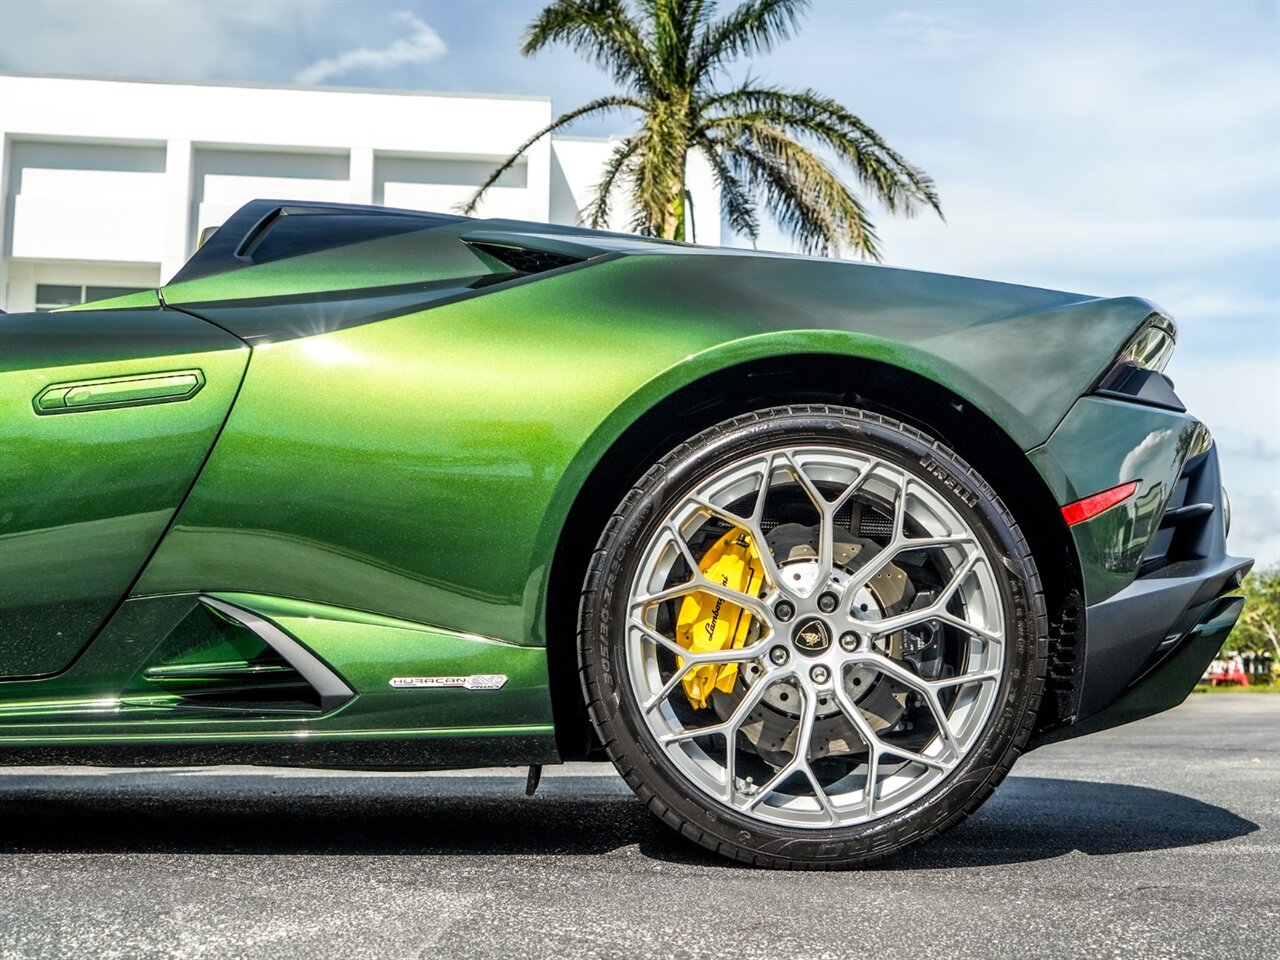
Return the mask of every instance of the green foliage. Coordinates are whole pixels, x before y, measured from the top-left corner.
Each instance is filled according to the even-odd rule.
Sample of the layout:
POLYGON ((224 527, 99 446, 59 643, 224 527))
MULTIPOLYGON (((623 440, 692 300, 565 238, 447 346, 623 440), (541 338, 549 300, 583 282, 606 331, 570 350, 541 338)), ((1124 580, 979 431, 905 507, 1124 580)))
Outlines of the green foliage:
POLYGON ((531 137, 500 165, 462 209, 472 213, 484 193, 537 140, 586 116, 621 110, 640 115, 638 127, 614 150, 584 217, 590 227, 605 225, 617 190, 626 186, 634 213, 633 228, 642 234, 684 240, 686 162, 692 150, 706 156, 720 189, 723 216, 737 232, 758 239, 760 202, 803 251, 831 255, 846 250, 869 259, 879 259, 879 244, 867 208, 827 159, 849 172, 861 189, 892 213, 909 215, 926 208, 942 213, 932 179, 891 149, 874 129, 837 102, 813 90, 789 91, 748 81, 724 90, 727 63, 769 50, 792 35, 809 0, 746 0, 720 17, 712 0, 553 0, 529 26, 521 52, 528 56, 557 43, 571 48, 609 73, 622 91, 565 113, 531 137))
POLYGON ((1250 573, 1245 579, 1241 589, 1247 601, 1240 619, 1224 645, 1224 650, 1257 653, 1270 652, 1280 659, 1280 566, 1250 573))

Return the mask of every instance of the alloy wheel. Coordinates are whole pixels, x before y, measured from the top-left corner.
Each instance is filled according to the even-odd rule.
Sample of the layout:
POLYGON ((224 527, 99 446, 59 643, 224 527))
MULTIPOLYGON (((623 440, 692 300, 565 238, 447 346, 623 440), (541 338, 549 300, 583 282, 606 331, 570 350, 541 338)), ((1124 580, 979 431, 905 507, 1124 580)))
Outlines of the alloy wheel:
POLYGON ((856 825, 884 817, 933 791, 969 754, 992 714, 1005 662, 1005 615, 991 557, 962 514, 923 477, 898 463, 837 445, 803 443, 754 453, 713 472, 676 501, 654 528, 630 584, 625 627, 629 682, 652 741, 689 783, 711 800, 750 818, 784 826, 819 829, 856 825))

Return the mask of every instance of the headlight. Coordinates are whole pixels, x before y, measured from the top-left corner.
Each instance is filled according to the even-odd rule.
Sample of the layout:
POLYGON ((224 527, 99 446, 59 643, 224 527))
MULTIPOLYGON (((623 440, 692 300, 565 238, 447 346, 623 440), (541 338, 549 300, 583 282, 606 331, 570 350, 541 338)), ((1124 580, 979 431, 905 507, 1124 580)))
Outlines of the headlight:
POLYGON ((1175 345, 1176 329, 1170 319, 1154 314, 1148 322, 1129 343, 1119 358, 1118 363, 1128 363, 1144 369, 1162 372, 1167 364, 1175 345))

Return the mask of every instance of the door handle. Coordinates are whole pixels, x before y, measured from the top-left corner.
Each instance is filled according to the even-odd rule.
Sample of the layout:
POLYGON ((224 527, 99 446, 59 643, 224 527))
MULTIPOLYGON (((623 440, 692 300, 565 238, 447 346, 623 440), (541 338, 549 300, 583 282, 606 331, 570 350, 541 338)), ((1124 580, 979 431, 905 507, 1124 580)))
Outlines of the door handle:
POLYGON ((37 415, 58 414, 187 400, 196 395, 204 385, 204 376, 200 370, 177 371, 92 380, 51 385, 42 390, 32 401, 37 415))

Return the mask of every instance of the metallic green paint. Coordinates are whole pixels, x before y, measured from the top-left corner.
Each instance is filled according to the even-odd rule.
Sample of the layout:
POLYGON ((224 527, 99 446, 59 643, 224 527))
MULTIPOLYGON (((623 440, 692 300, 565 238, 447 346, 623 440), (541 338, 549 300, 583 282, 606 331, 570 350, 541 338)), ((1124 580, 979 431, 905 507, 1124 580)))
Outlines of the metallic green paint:
POLYGON ((65 668, 123 597, 163 533, 214 442, 238 389, 250 353, 237 339, 195 318, 167 312, 117 312, 104 315, 90 312, 0 316, 0 403, 4 427, 0 435, 0 572, 0 677, 49 674, 65 668), (84 383, 165 373, 176 370, 198 370, 206 386, 183 402, 108 409, 66 409, 58 416, 39 415, 32 402, 53 384, 84 383))
POLYGON ((353 702, 339 711, 334 720, 348 727, 361 718, 376 714, 379 725, 401 728, 486 726, 500 716, 506 726, 525 727, 551 724, 551 711, 547 688, 545 652, 542 648, 518 647, 485 637, 452 632, 422 624, 314 603, 241 594, 217 594, 219 598, 257 612, 296 638, 351 684, 358 694, 353 702), (506 674, 508 682, 499 690, 474 693, 456 689, 392 688, 391 678, 423 676, 466 676, 476 674, 506 674))
MULTIPOLYGON (((630 255, 605 257, 557 273, 469 291, 469 299, 433 307, 449 313, 434 322, 437 329, 470 323, 474 312, 491 329, 495 320, 504 325, 490 342, 494 352, 540 351, 538 340, 560 341, 568 333, 603 339, 616 355, 658 340, 671 344, 648 362, 650 380, 680 360, 724 347, 723 358, 703 358, 705 373, 754 357, 816 352, 872 357, 926 375, 987 412, 1025 450, 1045 440, 1073 402, 1109 368, 1119 348, 1156 308, 1139 298, 1097 299, 1075 294, 864 264, 689 248, 673 255, 663 246, 642 246, 630 255), (785 339, 807 332, 835 334, 821 348, 785 339), (785 334, 783 339, 736 351, 735 342, 764 334, 785 334)), ((420 280, 473 279, 475 266, 457 261, 457 226, 391 238, 413 252, 389 250, 390 240, 356 244, 328 252, 316 289, 338 289, 336 310, 366 283, 375 244, 387 258, 373 275, 388 282, 406 282, 416 269, 420 280), (452 251, 437 263, 436 250, 452 251)), ((268 312, 285 284, 276 274, 291 261, 279 261, 200 279, 163 290, 165 302, 226 324, 237 334, 235 301, 254 296, 256 307, 268 312)), ((279 339, 298 336, 295 315, 280 311, 279 339)), ((310 303, 314 324, 308 333, 326 333, 324 301, 310 303)), ((688 381, 701 374, 690 366, 671 379, 688 381)), ((260 315, 253 326, 254 335, 268 340, 260 315)))
POLYGON ((868 360, 929 379, 987 415, 1030 459, 1059 505, 1133 477, 1143 484, 1133 502, 1072 530, 1088 600, 1107 598, 1129 583, 1182 463, 1204 434, 1190 416, 1085 396, 1155 308, 1138 298, 1102 300, 1075 294, 860 264, 698 248, 566 228, 463 220, 260 263, 227 254, 225 265, 162 289, 53 313, 0 318, 0 678, 0 745, 219 745, 276 762, 328 762, 300 748, 309 740, 393 744, 369 763, 413 766, 436 762, 410 742, 455 742, 458 763, 547 758, 553 729, 548 691, 546 607, 550 568, 571 510, 592 471, 640 418, 683 388, 761 360, 817 357, 868 360), (356 691, 353 700, 321 716, 281 716, 245 708, 219 712, 144 679, 204 595, 254 612, 309 650, 356 691), (51 388, 197 371, 205 385, 175 402, 51 413, 35 402, 51 388), (468 242, 521 246, 584 261, 543 274, 522 275, 468 242), (505 674, 509 681, 498 691, 392 688, 392 677, 505 674))
MULTIPOLYGON (((1025 445, 1047 437, 1072 401, 1108 368, 1116 352, 1152 310, 1144 301, 1084 301, 1073 295, 846 263, 700 253, 695 256, 645 255, 607 260, 418 312, 318 335, 261 344, 226 430, 194 491, 136 587, 142 595, 186 590, 255 591, 328 602, 537 646, 545 643, 542 607, 552 554, 569 510, 591 469, 631 423, 663 398, 701 377, 757 358, 831 353, 879 360, 938 380, 990 413, 1025 445), (1076 348, 1084 328, 1095 331, 1090 350, 1076 348)), ((228 323, 228 310, 207 309, 209 318, 228 323)), ((244 284, 254 267, 226 278, 244 284)), ((324 307, 316 303, 313 316, 323 325, 324 307)))
POLYGON ((259 614, 297 640, 348 682, 356 696, 337 710, 318 716, 266 716, 184 703, 180 696, 147 691, 142 676, 166 638, 198 603, 199 594, 128 600, 100 639, 61 677, 23 681, 7 685, 8 700, 0 704, 0 745, 35 745, 68 742, 122 742, 141 735, 149 742, 175 743, 225 738, 236 741, 276 739, 299 736, 338 739, 380 737, 393 740, 456 734, 545 738, 552 733, 545 654, 541 648, 518 648, 483 637, 457 634, 427 626, 330 606, 256 595, 220 594, 214 597, 259 614), (504 673, 508 681, 498 690, 475 692, 458 689, 392 688, 394 677, 451 676, 504 673))
POLYGON ((1140 481, 1137 493, 1126 501, 1070 529, 1081 562, 1085 600, 1092 605, 1110 598, 1134 580, 1146 547, 1156 530, 1185 462, 1209 440, 1207 428, 1188 414, 1098 397, 1086 397, 1077 402, 1047 443, 1028 454, 1047 481, 1058 503, 1065 504, 1133 480, 1140 481))
POLYGON ((119 310, 135 310, 162 307, 157 290, 142 290, 131 293, 83 304, 74 304, 59 308, 53 312, 60 313, 90 311, 119 310))

